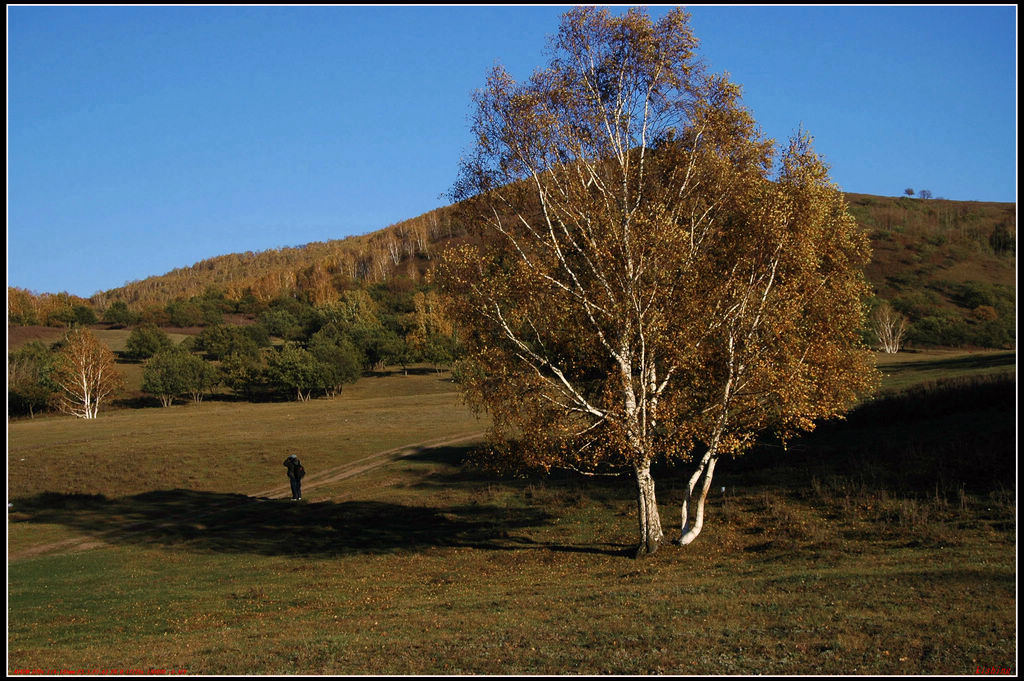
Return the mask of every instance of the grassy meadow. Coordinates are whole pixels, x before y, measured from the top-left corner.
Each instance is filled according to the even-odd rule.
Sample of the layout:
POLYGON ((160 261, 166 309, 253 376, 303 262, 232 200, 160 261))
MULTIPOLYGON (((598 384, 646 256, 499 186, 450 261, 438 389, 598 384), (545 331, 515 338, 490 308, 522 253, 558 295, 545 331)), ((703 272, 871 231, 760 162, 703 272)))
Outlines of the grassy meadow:
POLYGON ((930 382, 984 376, 997 376, 1015 372, 1015 351, 985 350, 967 353, 961 350, 941 349, 905 351, 892 355, 876 352, 876 364, 883 376, 880 395, 894 394, 930 382))
POLYGON ((501 477, 463 464, 488 422, 467 410, 447 375, 424 370, 365 377, 331 401, 256 404, 215 401, 162 408, 110 410, 92 423, 55 415, 8 422, 8 670, 182 670, 196 674, 968 674, 991 667, 1016 672, 1015 354, 934 352, 878 357, 884 376, 882 396, 787 446, 767 441, 745 457, 720 462, 703 534, 690 547, 674 547, 685 471, 663 466, 655 472, 666 542, 656 555, 637 561, 629 558, 637 518, 629 480, 571 477, 501 477), (294 451, 309 471, 301 503, 275 498, 287 484, 281 460, 294 451))

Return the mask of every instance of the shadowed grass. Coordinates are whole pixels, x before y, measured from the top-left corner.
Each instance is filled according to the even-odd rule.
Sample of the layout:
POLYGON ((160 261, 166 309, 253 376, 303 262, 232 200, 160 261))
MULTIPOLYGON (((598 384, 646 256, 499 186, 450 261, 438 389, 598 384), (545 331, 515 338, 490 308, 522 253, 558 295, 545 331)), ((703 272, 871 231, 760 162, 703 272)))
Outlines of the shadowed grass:
POLYGON ((425 548, 458 546, 498 549, 516 545, 518 540, 510 533, 519 528, 542 523, 550 517, 543 509, 532 507, 508 509, 473 503, 447 507, 420 507, 375 501, 295 503, 290 500, 269 500, 238 495, 185 490, 160 490, 111 500, 99 495, 62 495, 49 493, 19 500, 16 512, 8 515, 11 523, 62 524, 113 544, 165 545, 168 549, 207 552, 331 557, 347 554, 421 550, 425 548))
POLYGON ((762 484, 785 484, 805 489, 813 476, 840 475, 854 480, 863 488, 932 494, 938 485, 943 496, 950 496, 962 487, 983 492, 998 485, 1014 489, 1016 477, 1015 436, 1015 381, 1008 375, 982 376, 974 378, 961 376, 943 381, 919 383, 904 392, 888 394, 857 407, 844 419, 823 423, 814 431, 785 444, 769 440, 743 457, 723 462, 722 475, 737 475, 740 481, 762 484))
MULTIPOLYGON (((975 533, 945 547, 909 544, 910 530, 892 537, 855 532, 873 520, 849 513, 840 521, 826 519, 815 504, 773 493, 746 492, 712 502, 711 523, 693 551, 664 549, 641 563, 589 543, 594 533, 626 545, 632 533, 628 499, 611 500, 611 508, 552 505, 564 490, 535 481, 520 489, 467 487, 458 491, 463 503, 420 509, 392 502, 324 504, 303 545, 300 504, 254 528, 221 527, 219 540, 190 536, 185 523, 173 523, 169 536, 147 535, 105 549, 24 560, 11 564, 11 666, 125 665, 182 668, 194 673, 555 674, 720 673, 970 673, 973 659, 1012 665, 1015 591, 1012 533, 975 533), (375 531, 369 527, 353 541, 325 524, 360 512, 380 516, 384 541, 352 550, 375 531), (297 529, 301 551, 288 551, 288 530, 297 529), (543 500, 545 516, 521 513, 543 500), (508 517, 509 538, 492 525, 508 517)), ((92 500, 92 522, 123 512, 108 500, 92 500)))

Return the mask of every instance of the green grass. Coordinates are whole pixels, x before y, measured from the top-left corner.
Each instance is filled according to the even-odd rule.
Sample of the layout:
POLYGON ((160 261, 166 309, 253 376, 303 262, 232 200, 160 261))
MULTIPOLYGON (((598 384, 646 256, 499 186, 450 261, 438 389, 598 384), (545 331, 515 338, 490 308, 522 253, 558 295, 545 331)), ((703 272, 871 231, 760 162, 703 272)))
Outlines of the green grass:
POLYGON ((934 349, 925 351, 903 352, 894 354, 876 353, 876 364, 883 377, 881 388, 882 394, 896 392, 931 381, 973 376, 990 375, 1012 375, 1015 371, 1015 352, 1010 352, 995 350, 983 350, 966 353, 962 351, 934 349))
POLYGON ((195 673, 343 673, 416 674, 441 673, 797 673, 969 673, 975 664, 1013 666, 1014 580, 1012 556, 977 555, 975 545, 948 547, 936 563, 936 550, 887 546, 830 555, 804 550, 749 552, 721 527, 704 540, 722 545, 697 551, 665 551, 642 563, 599 552, 571 551, 552 546, 438 546, 326 556, 255 555, 135 545, 21 562, 11 566, 10 667, 104 667, 180 668, 195 673))
MULTIPOLYGON (((824 426, 783 452, 766 446, 737 461, 721 461, 703 535, 686 549, 667 544, 647 560, 630 559, 637 519, 628 481, 569 477, 503 478, 467 468, 465 445, 428 450, 317 489, 307 502, 257 501, 247 496, 259 487, 283 482, 283 452, 301 445, 309 473, 408 443, 482 428, 444 382, 427 375, 364 378, 336 400, 296 404, 227 404, 117 411, 91 424, 59 417, 10 422, 8 669, 182 669, 201 674, 970 674, 978 667, 1016 668, 1015 478, 1014 461, 1013 385, 992 378, 970 379, 986 369, 952 355, 926 361, 944 363, 949 374, 911 363, 901 376, 912 389, 863 406, 845 422, 824 426), (956 485, 954 459, 987 456, 989 475, 956 485), (84 537, 103 537, 94 547, 72 544, 31 555, 31 547, 84 537), (14 462, 27 454, 43 469, 37 476, 14 462), (960 382, 941 389, 934 379, 951 377, 960 382), (130 457, 132 473, 110 464, 130 457)), ((662 517, 669 539, 676 536, 683 474, 661 467, 657 474, 662 517)))

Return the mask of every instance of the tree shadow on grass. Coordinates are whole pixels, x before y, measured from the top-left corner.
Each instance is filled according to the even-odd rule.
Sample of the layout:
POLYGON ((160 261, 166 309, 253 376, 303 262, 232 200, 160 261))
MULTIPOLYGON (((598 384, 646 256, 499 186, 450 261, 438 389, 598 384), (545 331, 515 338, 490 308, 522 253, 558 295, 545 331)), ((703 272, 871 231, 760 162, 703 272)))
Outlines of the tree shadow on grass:
POLYGON ((103 496, 47 493, 14 500, 14 508, 9 510, 9 522, 60 524, 112 544, 171 546, 216 553, 246 553, 264 555, 329 556, 423 550, 432 547, 464 547, 505 550, 533 548, 580 551, 588 548, 553 546, 515 535, 516 531, 549 523, 554 517, 538 507, 511 508, 474 504, 439 507, 419 507, 372 501, 297 503, 287 500, 271 500, 242 495, 176 489, 156 491, 112 499, 103 496))
POLYGON ((595 489, 627 489, 626 497, 631 499, 631 478, 625 471, 621 475, 589 477, 566 469, 554 467, 549 472, 503 470, 482 465, 477 453, 486 446, 479 444, 428 447, 417 453, 403 456, 402 461, 441 464, 445 468, 432 471, 431 475, 412 487, 424 489, 435 487, 440 488, 467 483, 494 483, 514 487, 522 487, 537 483, 565 487, 595 489))

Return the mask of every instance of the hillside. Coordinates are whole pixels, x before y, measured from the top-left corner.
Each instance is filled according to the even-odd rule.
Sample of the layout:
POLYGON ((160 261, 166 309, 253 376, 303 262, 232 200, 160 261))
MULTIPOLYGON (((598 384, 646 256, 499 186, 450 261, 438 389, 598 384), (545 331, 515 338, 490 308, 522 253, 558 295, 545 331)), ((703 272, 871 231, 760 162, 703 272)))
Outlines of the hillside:
MULTIPOLYGON (((1014 343, 1016 204, 992 203, 847 194, 851 212, 870 235, 875 254, 866 272, 879 298, 887 300, 912 322, 910 342, 922 345, 981 345, 1006 348, 1014 343)), ((226 301, 256 300, 263 303, 286 294, 316 305, 335 300, 343 290, 399 279, 421 284, 448 244, 468 237, 454 206, 446 206, 365 235, 272 250, 221 255, 95 295, 88 302, 66 294, 38 295, 9 287, 9 321, 15 324, 62 324, 75 317, 74 310, 89 306, 98 316, 113 303, 120 300, 135 312, 160 308, 214 291, 226 301)))
POLYGON ((1016 231, 1016 205, 1012 203, 995 203, 883 197, 848 193, 851 213, 870 234, 874 255, 866 271, 878 298, 889 301, 911 321, 910 341, 919 345, 958 345, 971 344, 995 347, 1012 347, 1015 339, 1016 231))

